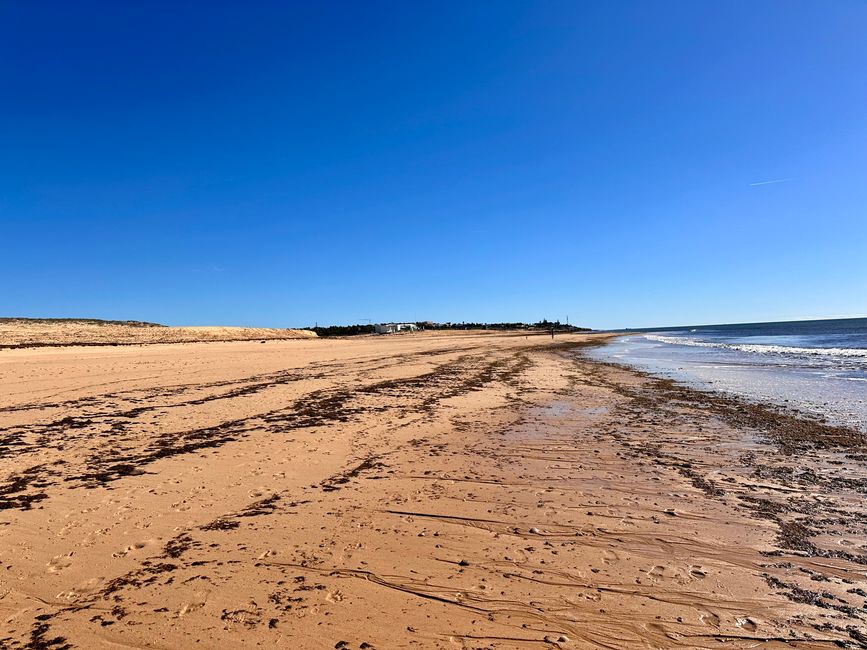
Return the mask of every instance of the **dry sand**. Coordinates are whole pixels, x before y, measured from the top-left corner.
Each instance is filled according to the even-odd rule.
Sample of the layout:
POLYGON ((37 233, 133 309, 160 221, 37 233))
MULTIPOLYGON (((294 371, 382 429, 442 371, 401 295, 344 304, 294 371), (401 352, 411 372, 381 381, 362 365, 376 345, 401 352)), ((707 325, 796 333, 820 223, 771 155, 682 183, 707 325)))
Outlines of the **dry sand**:
POLYGON ((0 351, 0 646, 7 648, 603 648, 808 648, 867 647, 865 495, 867 488, 864 442, 857 435, 679 388, 632 372, 580 359, 583 336, 450 335, 414 334, 394 337, 113 347, 15 349, 0 351))
POLYGON ((0 322, 0 349, 9 348, 42 347, 77 345, 125 345, 215 341, 236 341, 311 338, 317 336, 314 332, 307 330, 213 326, 203 327, 169 327, 151 323, 106 321, 79 319, 60 320, 56 319, 26 319, 2 318, 0 322))

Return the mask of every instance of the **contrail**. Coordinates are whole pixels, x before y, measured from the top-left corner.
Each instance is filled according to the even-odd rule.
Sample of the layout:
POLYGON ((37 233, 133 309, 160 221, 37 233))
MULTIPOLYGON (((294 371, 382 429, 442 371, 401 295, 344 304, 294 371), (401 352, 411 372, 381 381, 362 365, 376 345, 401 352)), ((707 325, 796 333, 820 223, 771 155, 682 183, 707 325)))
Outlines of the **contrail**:
POLYGON ((750 183, 749 186, 758 186, 762 185, 780 183, 787 182, 793 180, 793 178, 781 178, 783 179, 778 179, 758 182, 750 183))

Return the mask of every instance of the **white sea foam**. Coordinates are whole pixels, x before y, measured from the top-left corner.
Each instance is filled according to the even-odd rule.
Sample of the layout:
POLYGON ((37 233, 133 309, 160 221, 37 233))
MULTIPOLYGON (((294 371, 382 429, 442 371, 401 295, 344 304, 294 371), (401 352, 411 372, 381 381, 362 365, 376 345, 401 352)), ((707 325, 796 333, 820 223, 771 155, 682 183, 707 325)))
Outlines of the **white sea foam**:
POLYGON ((724 349, 763 354, 836 357, 857 358, 867 358, 867 349, 863 348, 810 348, 773 345, 749 344, 731 344, 702 341, 681 337, 654 335, 645 335, 645 339, 663 343, 695 347, 724 349))

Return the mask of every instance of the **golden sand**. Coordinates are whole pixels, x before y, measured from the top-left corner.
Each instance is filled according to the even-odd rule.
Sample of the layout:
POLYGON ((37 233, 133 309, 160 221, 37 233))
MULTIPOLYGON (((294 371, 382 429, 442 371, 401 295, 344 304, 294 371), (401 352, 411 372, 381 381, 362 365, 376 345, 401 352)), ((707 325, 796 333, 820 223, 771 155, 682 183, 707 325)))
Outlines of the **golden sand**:
POLYGON ((314 332, 307 330, 213 326, 171 327, 144 323, 136 324, 107 321, 16 319, 0 319, 0 348, 14 348, 77 345, 127 345, 189 342, 263 340, 310 338, 317 336, 314 332))
POLYGON ((628 371, 581 360, 579 344, 593 337, 426 333, 336 340, 200 343, 135 347, 70 347, 0 350, 0 647, 17 648, 731 648, 827 648, 866 641, 864 455, 837 438, 802 440, 797 454, 785 453, 783 425, 739 418, 737 407, 713 402, 628 371))

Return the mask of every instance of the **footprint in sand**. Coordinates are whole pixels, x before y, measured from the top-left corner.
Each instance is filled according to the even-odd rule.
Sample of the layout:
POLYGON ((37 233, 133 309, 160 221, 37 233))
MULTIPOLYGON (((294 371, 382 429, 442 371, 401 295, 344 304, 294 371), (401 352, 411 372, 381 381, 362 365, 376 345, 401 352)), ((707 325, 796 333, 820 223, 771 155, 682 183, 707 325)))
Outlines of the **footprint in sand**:
POLYGON ((178 610, 177 615, 178 617, 182 617, 194 611, 203 607, 206 603, 210 592, 206 591, 199 592, 196 592, 194 596, 190 601, 186 603, 178 610))
POLYGON ((750 631, 754 631, 757 629, 757 625, 751 618, 745 617, 738 617, 736 620, 736 625, 741 628, 750 631))
POLYGON ((50 573, 57 573, 69 567, 72 563, 72 557, 75 552, 69 552, 71 553, 55 556, 47 563, 47 571, 50 573))
POLYGON ((92 578, 79 584, 68 590, 60 592, 54 597, 58 600, 64 600, 73 602, 83 598, 87 598, 98 591, 103 587, 103 580, 100 578, 92 578))
POLYGON ((665 567, 661 565, 656 565, 647 571, 647 575, 652 578, 657 579, 665 577, 665 567))
POLYGON ((59 530, 57 534, 58 538, 64 537, 77 528, 82 526, 82 522, 71 522, 66 524, 61 528, 59 530))
POLYGON ((113 553, 111 556, 116 558, 123 557, 134 551, 143 549, 154 544, 156 540, 150 539, 142 541, 135 542, 131 545, 127 546, 124 550, 113 553))

